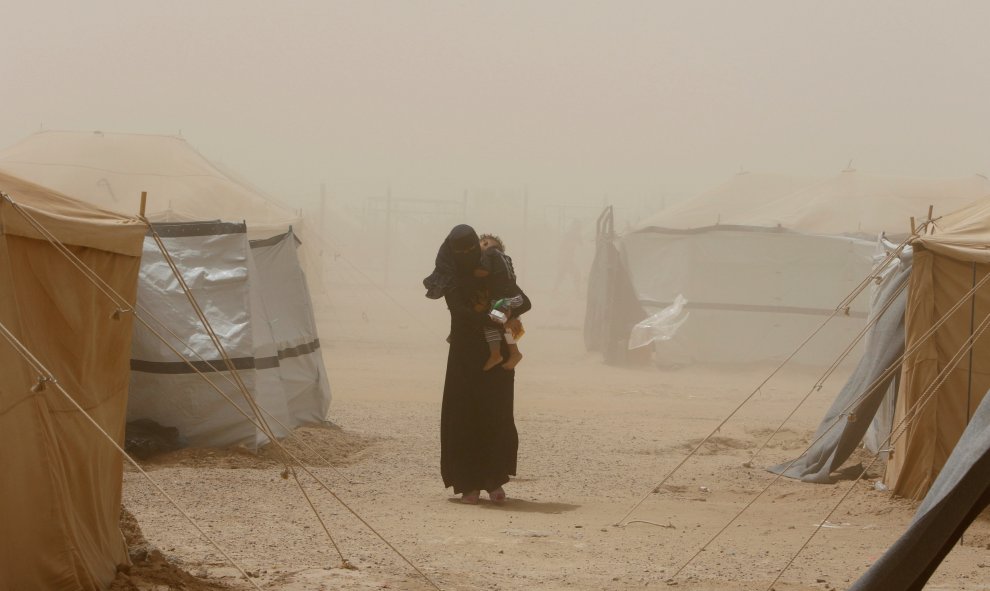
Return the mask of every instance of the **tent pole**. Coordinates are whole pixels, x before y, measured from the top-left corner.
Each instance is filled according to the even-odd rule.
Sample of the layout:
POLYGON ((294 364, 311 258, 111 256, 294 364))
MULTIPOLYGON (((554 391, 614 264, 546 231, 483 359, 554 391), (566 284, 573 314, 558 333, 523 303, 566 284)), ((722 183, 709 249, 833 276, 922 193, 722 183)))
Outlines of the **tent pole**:
MULTIPOLYGON (((523 209, 522 213, 523 221, 523 259, 524 263, 523 270, 528 269, 530 261, 528 257, 529 251, 529 190, 528 185, 524 187, 523 198, 523 209)), ((523 279, 525 284, 525 276, 523 279)))
POLYGON ((146 190, 141 192, 140 207, 139 214, 141 218, 145 217, 146 206, 147 200, 147 194, 146 190))
MULTIPOLYGON (((975 341, 968 354, 967 391, 966 420, 967 427, 971 418, 971 402, 973 371, 973 365, 975 341)), ((972 339, 974 330, 975 316, 976 292, 971 295, 971 306, 970 339, 972 339)), ((975 290, 976 283, 976 262, 972 262, 972 286, 975 290)), ((965 532, 960 534, 959 545, 963 546, 965 532)))
MULTIPOLYGON (((974 351, 972 347, 969 352, 969 360, 968 377, 967 394, 966 423, 968 426, 971 416, 971 400, 972 388, 973 366, 974 351)), ((971 311, 970 338, 972 338, 974 328, 975 316, 976 294, 974 291, 971 300, 971 311)), ((976 283, 976 262, 972 262, 972 285, 975 289, 976 283)))
POLYGON ((392 201, 392 189, 390 184, 387 190, 386 199, 385 222, 385 236, 384 277, 383 286, 386 290, 389 285, 389 275, 391 243, 391 233, 392 201))
POLYGON ((319 230, 324 236, 326 233, 325 221, 326 201, 326 184, 321 182, 320 187, 320 207, 319 230))

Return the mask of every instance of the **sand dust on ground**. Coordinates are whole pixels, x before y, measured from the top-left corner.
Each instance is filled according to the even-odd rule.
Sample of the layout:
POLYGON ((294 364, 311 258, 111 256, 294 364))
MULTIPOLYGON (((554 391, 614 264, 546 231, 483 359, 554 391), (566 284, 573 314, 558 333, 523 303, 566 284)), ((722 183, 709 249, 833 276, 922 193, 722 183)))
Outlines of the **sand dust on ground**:
MULTIPOLYGON (((257 454, 244 450, 182 450, 144 462, 150 473, 248 573, 256 586, 272 591, 404 589, 416 591, 436 588, 354 516, 353 510, 439 587, 446 590, 617 589, 764 590, 850 486, 854 489, 774 587, 779 591, 843 589, 864 572, 903 531, 917 505, 873 488, 882 466, 857 483, 848 476, 828 486, 780 480, 693 560, 668 587, 668 579, 775 477, 760 467, 791 459, 803 449, 845 377, 837 373, 780 431, 749 468, 744 467, 820 374, 811 368, 789 368, 771 382, 662 487, 656 485, 770 372, 770 367, 611 368, 583 349, 580 327, 582 304, 536 293, 521 346, 526 358, 517 370, 515 413, 520 436, 519 473, 506 488, 510 500, 501 507, 484 500, 477 506, 460 505, 439 479, 439 420, 441 391, 447 352, 445 309, 416 292, 387 298, 357 286, 335 291, 320 312, 323 349, 334 397, 327 426, 306 427, 296 433, 307 445, 288 439, 287 444, 336 495, 336 499, 305 474, 299 476, 334 539, 332 545, 293 480, 281 478, 282 464, 272 448, 257 454), (615 525, 640 500, 625 526, 615 525), (341 569, 341 555, 357 569, 341 569), (540 308, 541 301, 554 301, 554 308, 540 308)), ((126 471, 123 502, 143 529, 145 555, 154 556, 148 568, 138 560, 114 590, 254 588, 134 470, 126 471), (172 579, 158 580, 146 573, 160 567, 181 571, 172 579)), ((990 520, 978 520, 932 578, 930 589, 990 590, 990 520)), ((850 464, 867 464, 871 458, 861 453, 850 464)))

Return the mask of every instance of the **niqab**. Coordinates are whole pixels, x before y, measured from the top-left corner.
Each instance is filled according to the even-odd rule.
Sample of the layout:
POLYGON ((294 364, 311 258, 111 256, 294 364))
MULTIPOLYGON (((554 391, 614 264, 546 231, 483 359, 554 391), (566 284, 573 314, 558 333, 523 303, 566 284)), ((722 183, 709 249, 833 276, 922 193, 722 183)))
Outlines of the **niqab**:
POLYGON ((459 280, 470 276, 471 271, 480 264, 481 256, 478 235, 470 225, 460 224, 453 228, 439 248, 435 261, 435 268, 432 274, 422 281, 427 290, 426 297, 433 299, 443 298, 451 289, 457 286, 459 280))

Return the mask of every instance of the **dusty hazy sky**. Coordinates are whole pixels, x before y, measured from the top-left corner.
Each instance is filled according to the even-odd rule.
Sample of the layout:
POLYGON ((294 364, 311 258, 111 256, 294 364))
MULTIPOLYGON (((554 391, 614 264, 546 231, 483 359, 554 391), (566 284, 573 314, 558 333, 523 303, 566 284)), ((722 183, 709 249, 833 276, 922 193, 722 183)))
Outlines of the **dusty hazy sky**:
POLYGON ((321 180, 342 197, 379 192, 388 184, 408 195, 454 197, 468 187, 530 187, 535 194, 556 200, 635 199, 711 186, 740 169, 830 175, 852 159, 859 170, 900 175, 939 176, 990 172, 990 40, 990 2, 625 1, 351 2, 307 1, 0 1, 0 81, 0 145, 8 145, 41 128, 182 134, 197 147, 284 198, 311 198, 321 180))

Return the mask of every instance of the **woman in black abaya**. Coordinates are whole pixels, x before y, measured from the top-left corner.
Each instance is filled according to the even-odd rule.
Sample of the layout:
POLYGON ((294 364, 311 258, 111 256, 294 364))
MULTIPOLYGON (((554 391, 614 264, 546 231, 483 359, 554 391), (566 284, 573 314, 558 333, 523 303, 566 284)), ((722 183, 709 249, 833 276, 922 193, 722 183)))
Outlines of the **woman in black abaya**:
MULTIPOLYGON (((428 298, 445 298, 451 316, 450 343, 443 396, 441 423, 441 473, 445 486, 450 487, 467 503, 477 504, 481 489, 487 491, 492 502, 501 503, 506 499, 503 486, 516 471, 518 438, 513 416, 514 370, 506 370, 498 366, 488 371, 482 371, 490 353, 482 329, 490 301, 484 280, 474 277, 473 272, 480 264, 481 255, 478 236, 470 226, 460 224, 451 231, 438 252, 434 273, 424 281, 428 298)), ((524 296, 524 304, 513 312, 517 316, 530 309, 530 301, 524 296)), ((508 351, 504 350, 503 358, 508 359, 508 351)))

